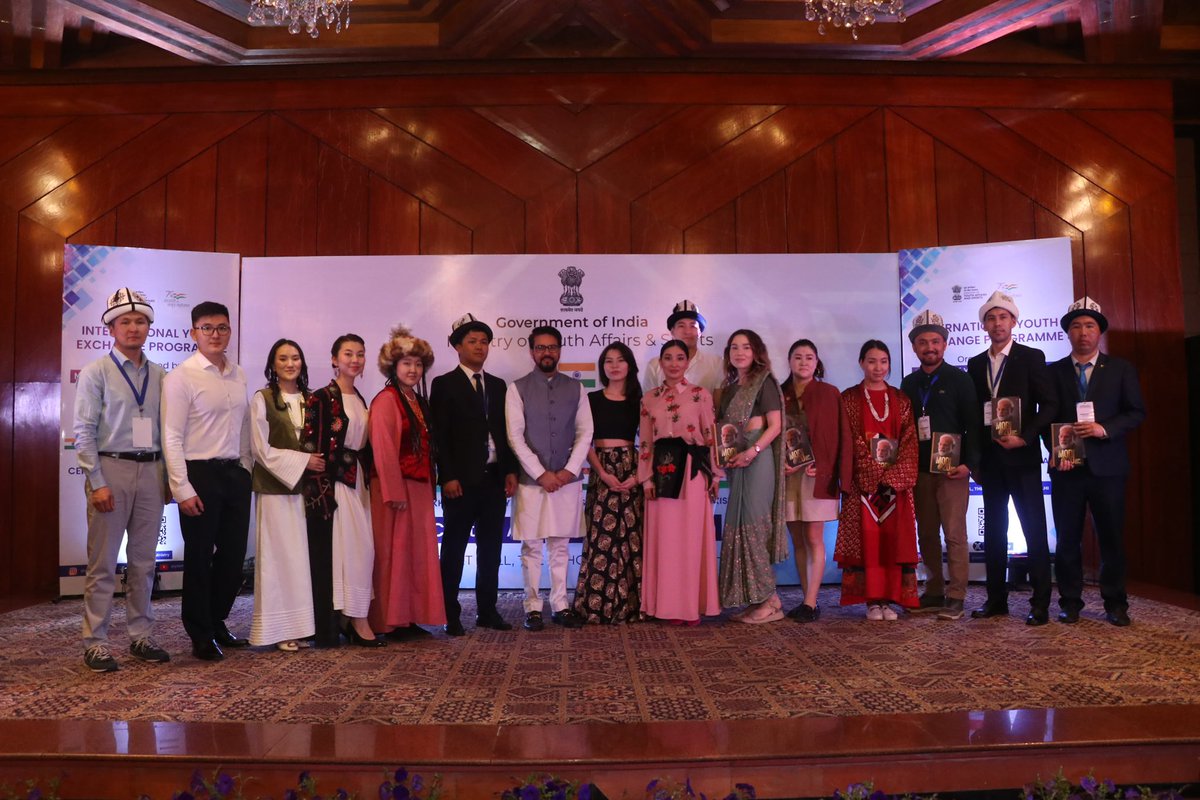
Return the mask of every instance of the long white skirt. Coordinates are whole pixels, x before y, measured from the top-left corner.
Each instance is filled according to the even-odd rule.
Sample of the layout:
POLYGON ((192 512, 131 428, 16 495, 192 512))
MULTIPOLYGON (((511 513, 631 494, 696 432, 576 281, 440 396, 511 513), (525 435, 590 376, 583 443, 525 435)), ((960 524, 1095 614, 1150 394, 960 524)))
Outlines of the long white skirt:
POLYGON ((334 488, 337 507, 333 518, 332 533, 333 607, 349 617, 367 618, 373 594, 373 578, 374 546, 370 514, 370 497, 363 484, 363 470, 359 468, 357 487, 352 489, 341 482, 336 482, 334 488))
POLYGON ((315 632, 311 581, 308 556, 307 527, 303 499, 300 495, 257 494, 256 499, 256 544, 254 605, 250 641, 254 645, 266 645, 313 636, 315 632))

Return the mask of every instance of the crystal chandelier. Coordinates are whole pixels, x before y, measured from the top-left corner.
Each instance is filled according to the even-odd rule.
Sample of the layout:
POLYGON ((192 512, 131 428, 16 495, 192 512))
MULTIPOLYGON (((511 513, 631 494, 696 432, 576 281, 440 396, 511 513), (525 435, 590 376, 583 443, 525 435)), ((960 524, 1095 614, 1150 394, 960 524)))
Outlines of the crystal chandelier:
POLYGON ((350 25, 349 14, 351 0, 250 0, 249 23, 261 25, 270 24, 281 26, 286 24, 290 34, 298 34, 303 27, 314 40, 319 36, 319 23, 323 21, 326 29, 333 28, 339 33, 350 25))
POLYGON ((903 0, 802 0, 805 7, 805 18, 809 21, 818 21, 818 33, 825 36, 828 26, 849 28, 854 40, 858 39, 858 28, 874 24, 878 15, 894 15, 898 22, 904 22, 906 18, 903 11, 903 0))

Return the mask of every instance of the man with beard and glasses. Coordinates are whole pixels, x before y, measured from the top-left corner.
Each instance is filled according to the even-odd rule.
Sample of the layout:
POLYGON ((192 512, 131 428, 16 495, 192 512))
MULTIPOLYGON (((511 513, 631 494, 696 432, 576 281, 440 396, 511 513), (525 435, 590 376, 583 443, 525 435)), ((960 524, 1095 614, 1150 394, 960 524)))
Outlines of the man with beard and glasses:
POLYGON ((973 382, 967 374, 944 361, 948 333, 941 316, 928 310, 917 315, 908 336, 921 367, 903 378, 901 388, 910 399, 917 424, 919 455, 919 470, 914 496, 920 552, 927 574, 924 592, 914 613, 936 613, 939 619, 957 620, 963 616, 969 569, 969 556, 966 525, 970 473, 979 467, 980 408, 973 382), (945 474, 930 472, 934 432, 942 435, 957 434, 962 437, 962 462, 945 474), (945 537, 949 584, 943 577, 941 535, 945 537))
POLYGON ((554 326, 538 326, 529 335, 529 348, 535 367, 529 374, 511 383, 507 391, 505 411, 508 441, 522 469, 514 501, 512 535, 520 544, 525 593, 525 628, 532 631, 543 629, 540 583, 544 545, 549 554, 551 620, 570 629, 583 624, 570 608, 567 597, 568 542, 579 531, 582 499, 580 476, 592 439, 593 424, 589 402, 582 382, 557 371, 563 336, 554 326))

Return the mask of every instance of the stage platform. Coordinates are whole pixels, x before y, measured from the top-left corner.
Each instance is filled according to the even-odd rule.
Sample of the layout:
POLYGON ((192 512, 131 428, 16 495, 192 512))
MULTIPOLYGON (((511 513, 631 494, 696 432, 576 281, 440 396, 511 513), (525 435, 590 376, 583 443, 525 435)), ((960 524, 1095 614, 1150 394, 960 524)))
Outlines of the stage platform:
MULTIPOLYGON (((327 794, 340 786, 373 799, 385 771, 399 767, 444 781, 445 797, 490 798, 530 773, 548 771, 565 778, 592 781, 609 797, 640 797, 653 778, 687 779, 710 797, 723 797, 738 781, 755 785, 759 797, 816 797, 867 779, 886 792, 956 792, 1017 787, 1063 769, 1068 776, 1094 775, 1124 783, 1200 784, 1200 618, 1194 598, 1145 591, 1133 600, 1134 626, 1120 630, 1102 622, 1094 595, 1080 625, 1024 626, 1024 599, 1015 595, 1010 619, 948 622, 908 616, 895 623, 867 623, 857 610, 828 606, 819 623, 748 626, 722 619, 684 630, 653 623, 579 630, 475 632, 455 641, 438 635, 376 651, 348 648, 287 654, 272 650, 238 651, 218 665, 194 661, 178 639, 177 600, 163 600, 157 606, 171 665, 140 665, 117 647, 121 671, 97 676, 84 669, 78 647, 78 600, 0 615, 0 783, 63 774, 62 798, 166 798, 186 786, 192 770, 223 768, 256 781, 247 796, 280 796, 307 769, 327 794)), ((250 597, 242 597, 232 621, 247 624, 250 597)), ((505 615, 515 620, 515 597, 505 596, 505 615)))

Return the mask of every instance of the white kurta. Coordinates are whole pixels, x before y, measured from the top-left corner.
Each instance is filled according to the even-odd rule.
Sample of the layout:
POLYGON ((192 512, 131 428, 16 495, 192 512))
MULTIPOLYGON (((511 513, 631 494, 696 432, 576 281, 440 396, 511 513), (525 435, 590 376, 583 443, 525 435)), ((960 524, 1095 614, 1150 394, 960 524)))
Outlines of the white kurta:
MULTIPOLYGON (((362 618, 367 616, 372 596, 372 574, 374 558, 374 547, 370 514, 370 497, 366 487, 366 472, 360 463, 356 486, 352 488, 339 481, 334 483, 334 495, 337 506, 333 516, 332 535, 333 607, 349 617, 362 618)), ((368 410, 355 393, 342 393, 342 400, 348 423, 344 447, 357 450, 365 446, 367 441, 368 410)))
MULTIPOLYGON (((313 636, 315 632, 307 537, 307 525, 303 500, 300 494, 256 494, 256 546, 254 607, 249 641, 254 645, 265 645, 313 636)), ((251 402, 251 447, 254 459, 287 486, 296 487, 304 473, 309 457, 305 452, 271 447, 268 442, 269 429, 263 395, 256 392, 251 402)), ((288 413, 298 435, 303 423, 303 399, 301 395, 281 393, 281 399, 288 404, 288 413)))
MULTIPOLYGON (((684 377, 691 384, 701 386, 714 395, 724 380, 723 357, 699 351, 690 361, 684 377)), ((643 374, 643 387, 645 394, 662 385, 664 379, 658 357, 649 362, 643 374)))
MULTIPOLYGON (((582 513, 582 480, 577 480, 549 494, 538 484, 519 483, 514 499, 511 535, 515 542, 552 537, 573 537, 581 535, 582 513)), ((506 421, 509 442, 525 474, 534 480, 547 470, 525 440, 525 405, 515 382, 509 384, 506 396, 506 421)), ((579 402, 576 413, 573 446, 565 468, 576 476, 580 476, 592 439, 593 423, 586 391, 581 383, 579 402)))

